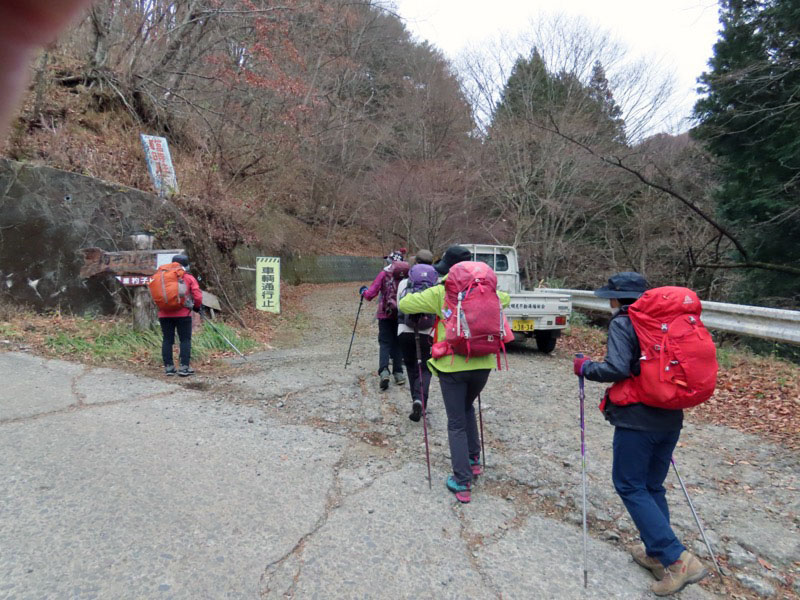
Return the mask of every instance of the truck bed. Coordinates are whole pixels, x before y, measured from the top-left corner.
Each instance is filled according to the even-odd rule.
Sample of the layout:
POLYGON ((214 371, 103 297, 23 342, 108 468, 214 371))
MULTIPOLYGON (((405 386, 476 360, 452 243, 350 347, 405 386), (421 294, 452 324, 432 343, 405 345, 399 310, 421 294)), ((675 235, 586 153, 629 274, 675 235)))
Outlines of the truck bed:
POLYGON ((550 292, 545 289, 530 291, 523 291, 510 294, 511 299, 505 313, 514 331, 528 334, 538 330, 560 330, 565 328, 568 324, 571 311, 571 300, 569 296, 550 292))

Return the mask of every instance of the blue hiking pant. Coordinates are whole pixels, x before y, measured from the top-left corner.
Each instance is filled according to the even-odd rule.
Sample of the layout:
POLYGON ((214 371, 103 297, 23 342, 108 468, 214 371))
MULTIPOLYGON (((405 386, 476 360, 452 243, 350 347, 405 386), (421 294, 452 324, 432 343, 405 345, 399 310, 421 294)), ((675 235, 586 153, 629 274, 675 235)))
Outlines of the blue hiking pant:
POLYGON ((660 432, 641 431, 617 427, 614 434, 612 478, 616 490, 623 502, 638 530, 648 555, 657 559, 666 567, 676 561, 685 548, 677 538, 671 528, 665 488, 663 484, 669 469, 671 457, 680 435, 680 430, 660 432))

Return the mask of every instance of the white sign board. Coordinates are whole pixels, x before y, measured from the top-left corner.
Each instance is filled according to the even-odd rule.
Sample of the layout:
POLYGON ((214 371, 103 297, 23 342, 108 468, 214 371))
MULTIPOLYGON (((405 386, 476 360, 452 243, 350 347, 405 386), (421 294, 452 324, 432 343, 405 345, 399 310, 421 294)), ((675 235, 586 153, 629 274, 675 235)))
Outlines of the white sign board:
POLYGON ((167 140, 162 137, 152 136, 141 134, 141 139, 143 144, 147 166, 155 187, 159 195, 163 197, 167 197, 177 193, 178 189, 176 176, 168 146, 167 140))
POLYGON ((172 263, 172 257, 176 255, 173 253, 157 253, 157 260, 156 269, 164 265, 172 263))

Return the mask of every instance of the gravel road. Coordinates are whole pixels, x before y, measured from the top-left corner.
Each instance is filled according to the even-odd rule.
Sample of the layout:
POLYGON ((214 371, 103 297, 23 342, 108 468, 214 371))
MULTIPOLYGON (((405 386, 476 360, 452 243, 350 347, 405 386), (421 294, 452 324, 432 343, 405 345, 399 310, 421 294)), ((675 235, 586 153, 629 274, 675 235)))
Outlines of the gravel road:
MULTIPOLYGON (((602 388, 588 382, 589 589, 582 587, 580 508, 580 457, 577 390, 569 355, 559 350, 548 356, 523 347, 509 353, 510 372, 494 372, 482 397, 489 469, 473 490, 472 504, 460 506, 443 486, 449 467, 445 416, 436 380, 432 386, 430 429, 433 487, 428 489, 421 424, 407 420, 410 398, 405 385, 380 392, 376 375, 377 329, 371 304, 362 313, 350 367, 342 368, 357 303, 354 284, 310 287, 305 319, 286 320, 302 329, 278 336, 284 343, 223 375, 176 382, 8 352, 0 355, 0 456, 0 598, 596 598, 650 598, 650 578, 626 555, 635 533, 610 482, 611 430, 595 407, 602 388)), ((724 427, 692 424, 690 417, 675 458, 728 576, 711 578, 682 592, 680 598, 800 598, 800 457, 772 444, 724 427)), ((670 474, 668 496, 677 533, 701 555, 705 553, 676 479, 670 474)))

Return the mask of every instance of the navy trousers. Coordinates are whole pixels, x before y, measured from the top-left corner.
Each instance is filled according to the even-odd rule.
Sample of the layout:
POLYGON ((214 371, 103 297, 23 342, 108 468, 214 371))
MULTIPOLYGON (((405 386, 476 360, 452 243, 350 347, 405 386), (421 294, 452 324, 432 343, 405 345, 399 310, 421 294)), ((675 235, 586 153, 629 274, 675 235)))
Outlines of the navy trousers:
POLYGON ((680 430, 660 432, 641 431, 617 427, 614 434, 612 478, 616 490, 623 502, 638 530, 648 555, 657 559, 665 567, 675 562, 685 549, 672 530, 664 485, 664 481, 669 471, 671 457, 680 435, 680 430))
POLYGON ((191 316, 185 317, 163 317, 159 318, 160 325, 162 330, 162 356, 163 362, 166 367, 173 366, 173 349, 176 329, 180 340, 179 347, 179 357, 181 366, 189 366, 190 362, 191 354, 192 320, 191 316))
POLYGON ((431 375, 426 361, 431 357, 432 337, 421 333, 419 339, 421 358, 422 388, 423 397, 420 393, 420 366, 417 362, 417 353, 416 342, 414 333, 406 332, 398 336, 406 369, 412 401, 418 400, 427 404, 431 375))
POLYGON ((403 373, 403 359, 397 332, 399 322, 395 319, 378 319, 379 333, 378 337, 379 345, 379 364, 378 373, 380 374, 384 369, 388 370, 391 359, 393 373, 403 373))

